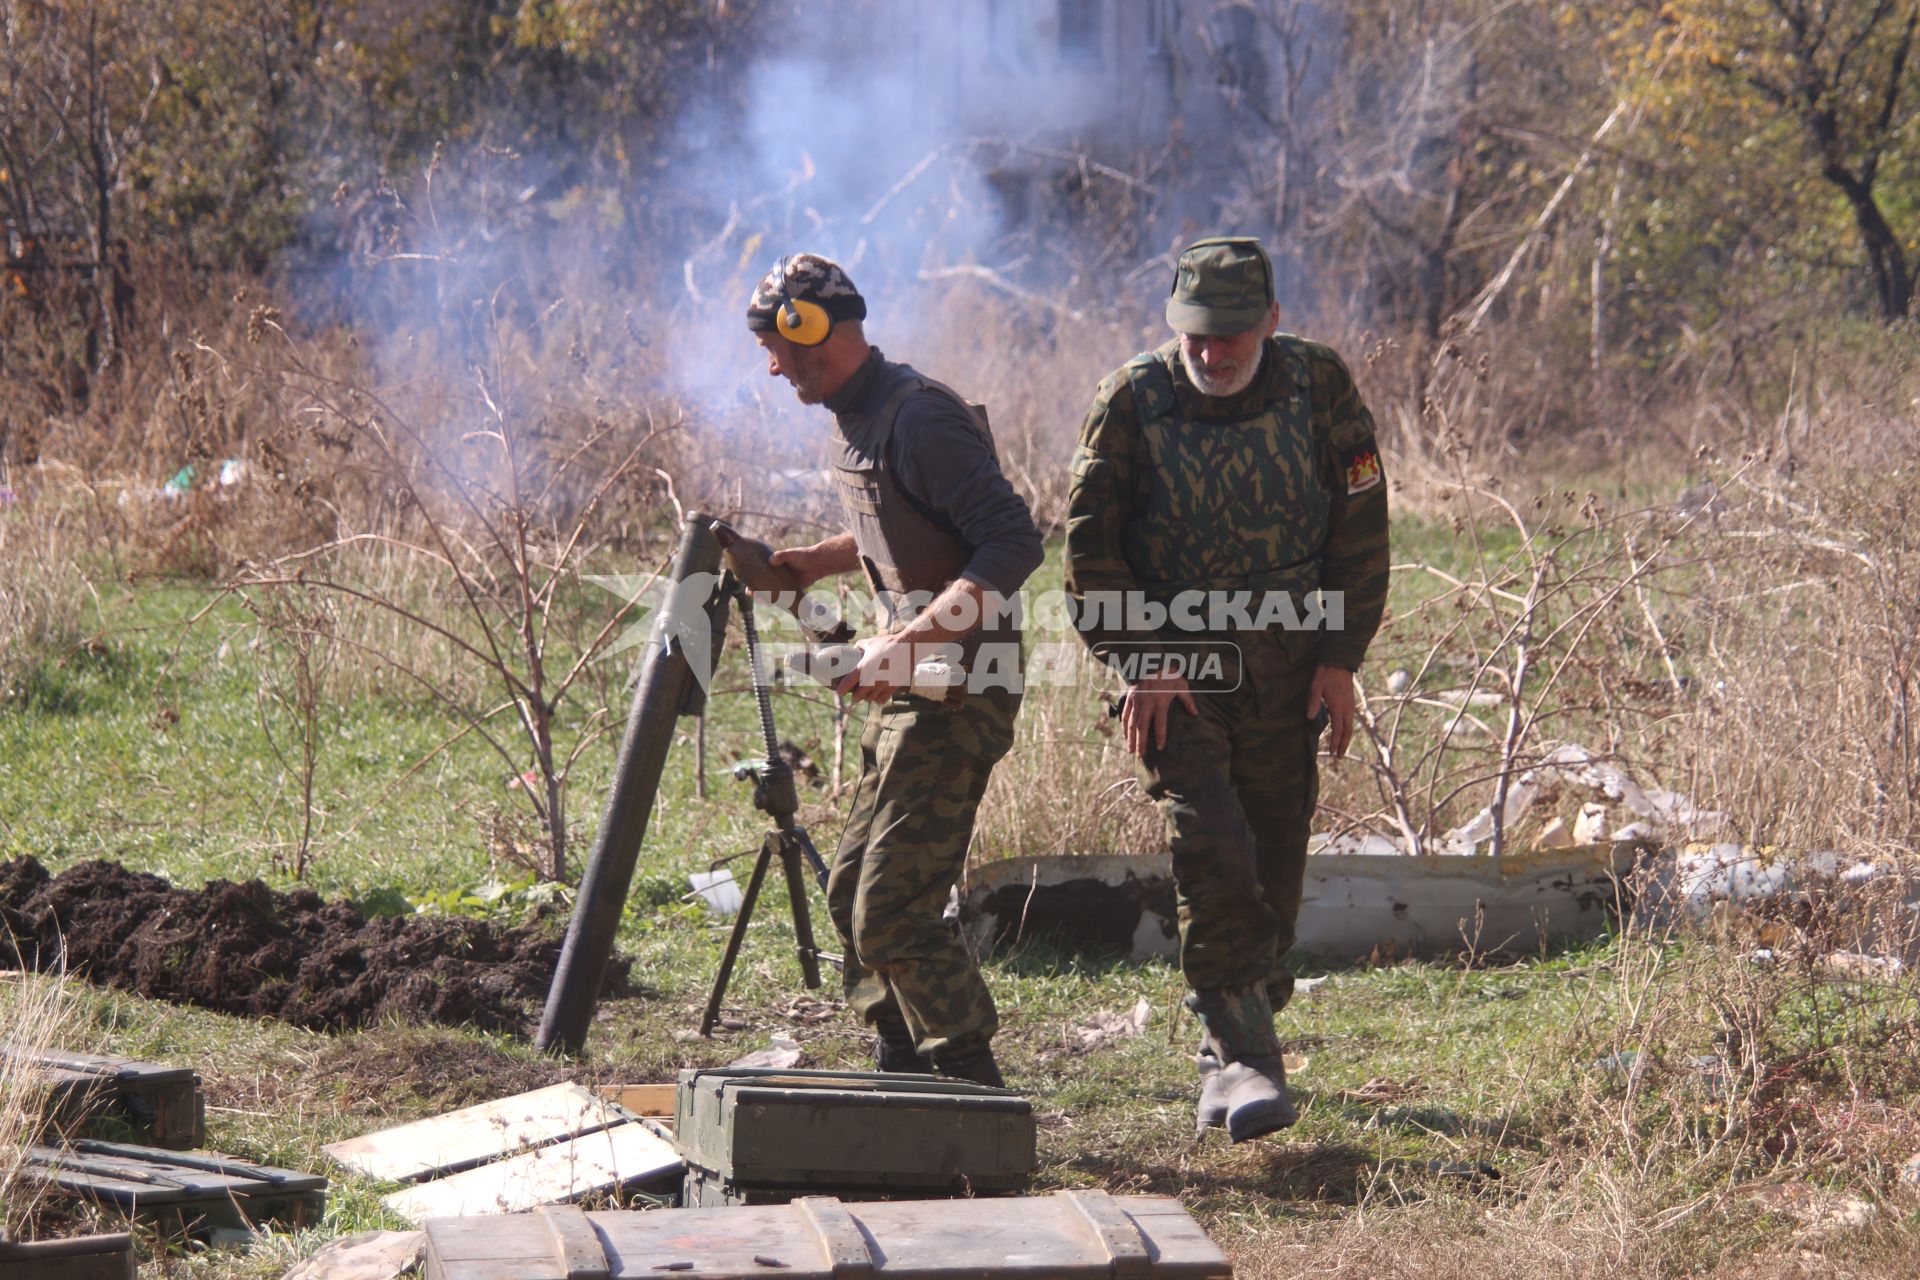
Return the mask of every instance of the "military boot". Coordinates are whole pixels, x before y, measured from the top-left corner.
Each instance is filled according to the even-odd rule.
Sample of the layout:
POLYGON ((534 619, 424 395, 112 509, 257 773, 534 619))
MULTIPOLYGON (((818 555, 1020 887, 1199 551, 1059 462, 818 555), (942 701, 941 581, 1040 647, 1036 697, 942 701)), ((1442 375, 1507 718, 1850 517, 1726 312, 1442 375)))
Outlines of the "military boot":
POLYGON ((932 1054, 933 1069, 941 1075, 998 1088, 1006 1087, 989 1043, 983 1040, 970 1043, 953 1044, 932 1054))
POLYGON ((1291 1126, 1298 1121, 1298 1113, 1286 1086, 1283 1063, 1277 1054, 1228 1063, 1221 1067, 1218 1077, 1226 1108, 1226 1125, 1231 1142, 1240 1143, 1291 1126))
POLYGON ((883 1016, 875 1023, 876 1039, 876 1070, 883 1073, 908 1073, 931 1074, 935 1070, 931 1058, 919 1052, 913 1035, 902 1018, 883 1016))
POLYGON ((1227 1123, 1228 1107, 1225 1089, 1221 1079, 1221 1063, 1210 1042, 1204 1042, 1195 1059, 1201 1079, 1201 1088, 1196 1114, 1196 1136, 1204 1135, 1207 1129, 1224 1127, 1227 1123))
POLYGON ((1196 1120, 1205 1128, 1210 1112, 1208 1104, 1216 1097, 1224 1108, 1224 1122, 1232 1142, 1241 1142, 1296 1123, 1298 1116, 1285 1085, 1279 1045, 1273 1031, 1271 1007, 1263 984, 1244 988, 1195 990, 1186 999, 1187 1006, 1198 1016, 1205 1031, 1205 1047, 1220 1066, 1209 1081, 1203 1061, 1203 1096, 1196 1120))

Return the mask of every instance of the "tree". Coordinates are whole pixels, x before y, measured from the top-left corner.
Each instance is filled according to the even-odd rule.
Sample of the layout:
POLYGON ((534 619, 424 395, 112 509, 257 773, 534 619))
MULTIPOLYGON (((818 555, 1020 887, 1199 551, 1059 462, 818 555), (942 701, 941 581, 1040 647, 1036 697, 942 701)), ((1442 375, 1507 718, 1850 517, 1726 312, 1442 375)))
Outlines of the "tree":
POLYGON ((11 219, 23 234, 57 242, 63 234, 83 234, 87 243, 86 272, 92 293, 87 338, 88 371, 95 374, 112 360, 119 344, 118 321, 125 311, 125 276, 120 269, 122 196, 130 166, 144 144, 163 73, 153 22, 145 6, 113 0, 74 4, 51 0, 0 0, 0 184, 11 219))
POLYGON ((1917 274, 1912 250, 1920 233, 1920 214, 1910 197, 1890 202, 1882 183, 1891 160, 1912 164, 1920 82, 1912 57, 1920 16, 1918 0, 1672 0, 1661 6, 1643 55, 1650 63, 1672 58, 1683 85, 1718 98, 1728 110, 1749 113, 1762 128, 1773 119, 1789 124, 1800 136, 1806 163, 1843 199, 1870 269, 1881 316, 1890 321, 1912 314, 1917 274), (1894 226, 1898 217, 1913 222, 1904 235, 1894 226))

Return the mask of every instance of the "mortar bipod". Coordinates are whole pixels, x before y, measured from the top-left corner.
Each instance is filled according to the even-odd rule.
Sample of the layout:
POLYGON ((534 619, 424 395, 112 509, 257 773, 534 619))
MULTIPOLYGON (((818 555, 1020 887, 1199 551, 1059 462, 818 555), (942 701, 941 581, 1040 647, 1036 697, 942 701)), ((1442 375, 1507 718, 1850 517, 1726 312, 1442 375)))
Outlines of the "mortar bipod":
POLYGON ((842 956, 820 950, 815 943, 801 862, 804 857, 826 893, 827 868, 806 830, 794 821, 798 808, 797 788, 791 767, 781 756, 772 713, 768 664, 763 660, 750 591, 728 575, 731 593, 740 610, 765 754, 763 759, 737 765, 735 776, 752 780, 754 806, 772 817, 776 828, 765 836, 745 888, 700 1026, 700 1035, 709 1036, 719 1017, 719 1011, 769 864, 778 857, 784 872, 794 924, 797 956, 805 985, 812 990, 821 987, 819 960, 842 964, 842 956))

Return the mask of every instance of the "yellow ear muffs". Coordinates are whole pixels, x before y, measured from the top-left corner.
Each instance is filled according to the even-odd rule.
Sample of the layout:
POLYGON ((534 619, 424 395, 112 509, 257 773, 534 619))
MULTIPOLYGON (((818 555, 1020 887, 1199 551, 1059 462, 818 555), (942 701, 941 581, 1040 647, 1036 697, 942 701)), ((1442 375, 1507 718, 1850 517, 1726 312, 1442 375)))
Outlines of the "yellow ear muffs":
POLYGON ((797 345, 809 347, 820 345, 829 337, 833 327, 833 321, 824 308, 813 302, 784 297, 776 315, 776 329, 785 338, 797 345))
POLYGON ((776 331, 796 345, 810 347, 820 345, 830 336, 834 322, 824 308, 814 302, 794 299, 787 288, 789 258, 782 257, 776 269, 781 284, 781 303, 775 314, 776 331))

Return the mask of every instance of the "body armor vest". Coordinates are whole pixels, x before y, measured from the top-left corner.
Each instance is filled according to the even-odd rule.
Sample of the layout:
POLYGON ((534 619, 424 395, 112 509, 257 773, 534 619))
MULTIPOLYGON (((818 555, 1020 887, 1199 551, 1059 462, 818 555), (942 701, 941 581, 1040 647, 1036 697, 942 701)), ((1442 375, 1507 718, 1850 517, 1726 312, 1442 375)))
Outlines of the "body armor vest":
MULTIPOLYGON (((1322 550, 1329 534, 1330 494, 1320 468, 1309 394, 1309 372, 1304 354, 1284 339, 1269 339, 1268 360, 1280 360, 1291 389, 1271 397, 1251 416, 1216 417, 1184 408, 1175 393, 1172 364, 1179 359, 1177 341, 1134 358, 1125 368, 1150 465, 1143 469, 1138 514, 1123 530, 1121 550, 1143 589, 1162 602, 1183 591, 1283 590, 1300 595, 1320 587, 1322 550)), ((1255 376, 1271 379, 1271 368, 1255 376)))
MULTIPOLYGON (((891 631, 906 625, 921 608, 959 576, 976 550, 951 523, 910 495, 897 481, 890 447, 899 415, 909 395, 929 389, 960 405, 993 453, 984 407, 967 402, 954 391, 902 364, 883 361, 868 399, 880 406, 874 413, 837 415, 837 447, 833 462, 844 516, 855 538, 861 562, 891 631)), ((962 665, 969 663, 984 633, 978 631, 963 644, 962 665)), ((996 639, 1019 634, 1004 626, 995 629, 996 639)))

